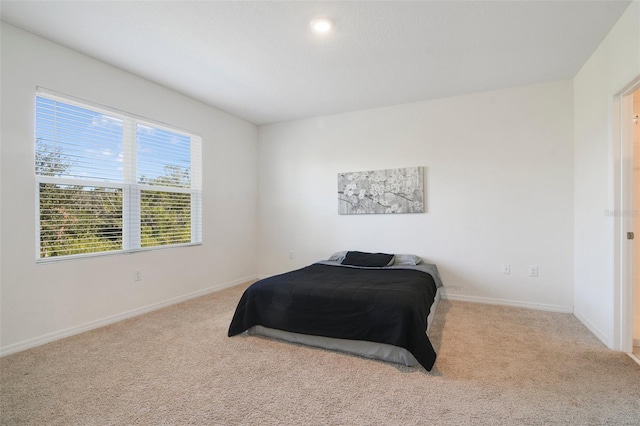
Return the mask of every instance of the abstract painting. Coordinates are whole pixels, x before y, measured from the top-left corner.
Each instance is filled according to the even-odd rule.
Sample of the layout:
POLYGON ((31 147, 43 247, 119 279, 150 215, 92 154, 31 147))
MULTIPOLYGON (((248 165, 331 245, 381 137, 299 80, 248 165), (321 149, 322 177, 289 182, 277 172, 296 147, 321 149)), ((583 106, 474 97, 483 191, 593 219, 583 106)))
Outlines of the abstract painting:
POLYGON ((423 167, 411 167, 407 168, 342 173, 338 173, 338 213, 342 215, 363 214, 390 214, 413 213, 424 213, 424 188, 423 184, 424 174, 423 167))

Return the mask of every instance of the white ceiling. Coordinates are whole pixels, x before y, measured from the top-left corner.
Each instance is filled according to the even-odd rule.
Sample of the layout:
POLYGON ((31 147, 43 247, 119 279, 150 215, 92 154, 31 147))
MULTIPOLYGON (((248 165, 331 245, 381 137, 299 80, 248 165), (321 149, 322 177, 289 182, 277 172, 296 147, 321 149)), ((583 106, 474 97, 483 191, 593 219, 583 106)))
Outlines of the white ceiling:
POLYGON ((325 2, 309 1, 287 2, 243 1, 4 1, 0 2, 2 20, 148 79, 258 124, 364 109, 475 92, 572 78, 607 34, 628 5, 629 1, 359 1, 325 2), (328 37, 317 37, 309 32, 309 21, 316 16, 329 16, 335 21, 336 31, 328 37))

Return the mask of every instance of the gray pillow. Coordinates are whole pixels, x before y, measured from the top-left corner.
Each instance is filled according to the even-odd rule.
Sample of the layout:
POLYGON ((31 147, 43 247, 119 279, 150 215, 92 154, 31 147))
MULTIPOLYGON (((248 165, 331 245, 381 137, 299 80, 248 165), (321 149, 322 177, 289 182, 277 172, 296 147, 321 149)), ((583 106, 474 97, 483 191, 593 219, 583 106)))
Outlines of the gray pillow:
POLYGON ((422 262, 422 258, 416 255, 410 254, 395 254, 394 261, 394 265, 417 265, 421 263, 422 262))
POLYGON ((340 252, 336 252, 329 257, 328 261, 333 261, 342 262, 346 256, 347 252, 348 251, 338 251, 340 252))

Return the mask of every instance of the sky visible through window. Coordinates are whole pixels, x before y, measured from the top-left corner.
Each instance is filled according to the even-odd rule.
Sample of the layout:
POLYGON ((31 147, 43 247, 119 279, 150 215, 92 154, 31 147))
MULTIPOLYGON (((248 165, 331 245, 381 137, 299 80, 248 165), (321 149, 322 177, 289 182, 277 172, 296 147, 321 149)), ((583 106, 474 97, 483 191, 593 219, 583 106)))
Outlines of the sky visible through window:
MULTIPOLYGON (((42 157, 56 158, 63 163, 63 167, 57 167, 57 176, 106 182, 122 182, 124 166, 123 137, 123 120, 109 115, 42 97, 36 97, 36 152, 42 157)), ((137 182, 153 180, 173 174, 179 171, 184 175, 189 173, 191 161, 189 136, 146 125, 136 124, 136 152, 137 156, 136 173, 137 182)))

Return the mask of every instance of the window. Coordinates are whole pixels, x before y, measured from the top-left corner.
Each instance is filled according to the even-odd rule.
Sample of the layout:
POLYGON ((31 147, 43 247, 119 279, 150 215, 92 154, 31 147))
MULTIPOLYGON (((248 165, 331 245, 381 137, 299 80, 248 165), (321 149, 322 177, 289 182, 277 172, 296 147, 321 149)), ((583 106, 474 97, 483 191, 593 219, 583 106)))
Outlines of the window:
POLYGON ((201 139, 195 135, 129 114, 65 97, 40 89, 36 101, 35 169, 37 188, 37 259, 44 259, 106 252, 129 251, 169 246, 201 243, 201 139))

